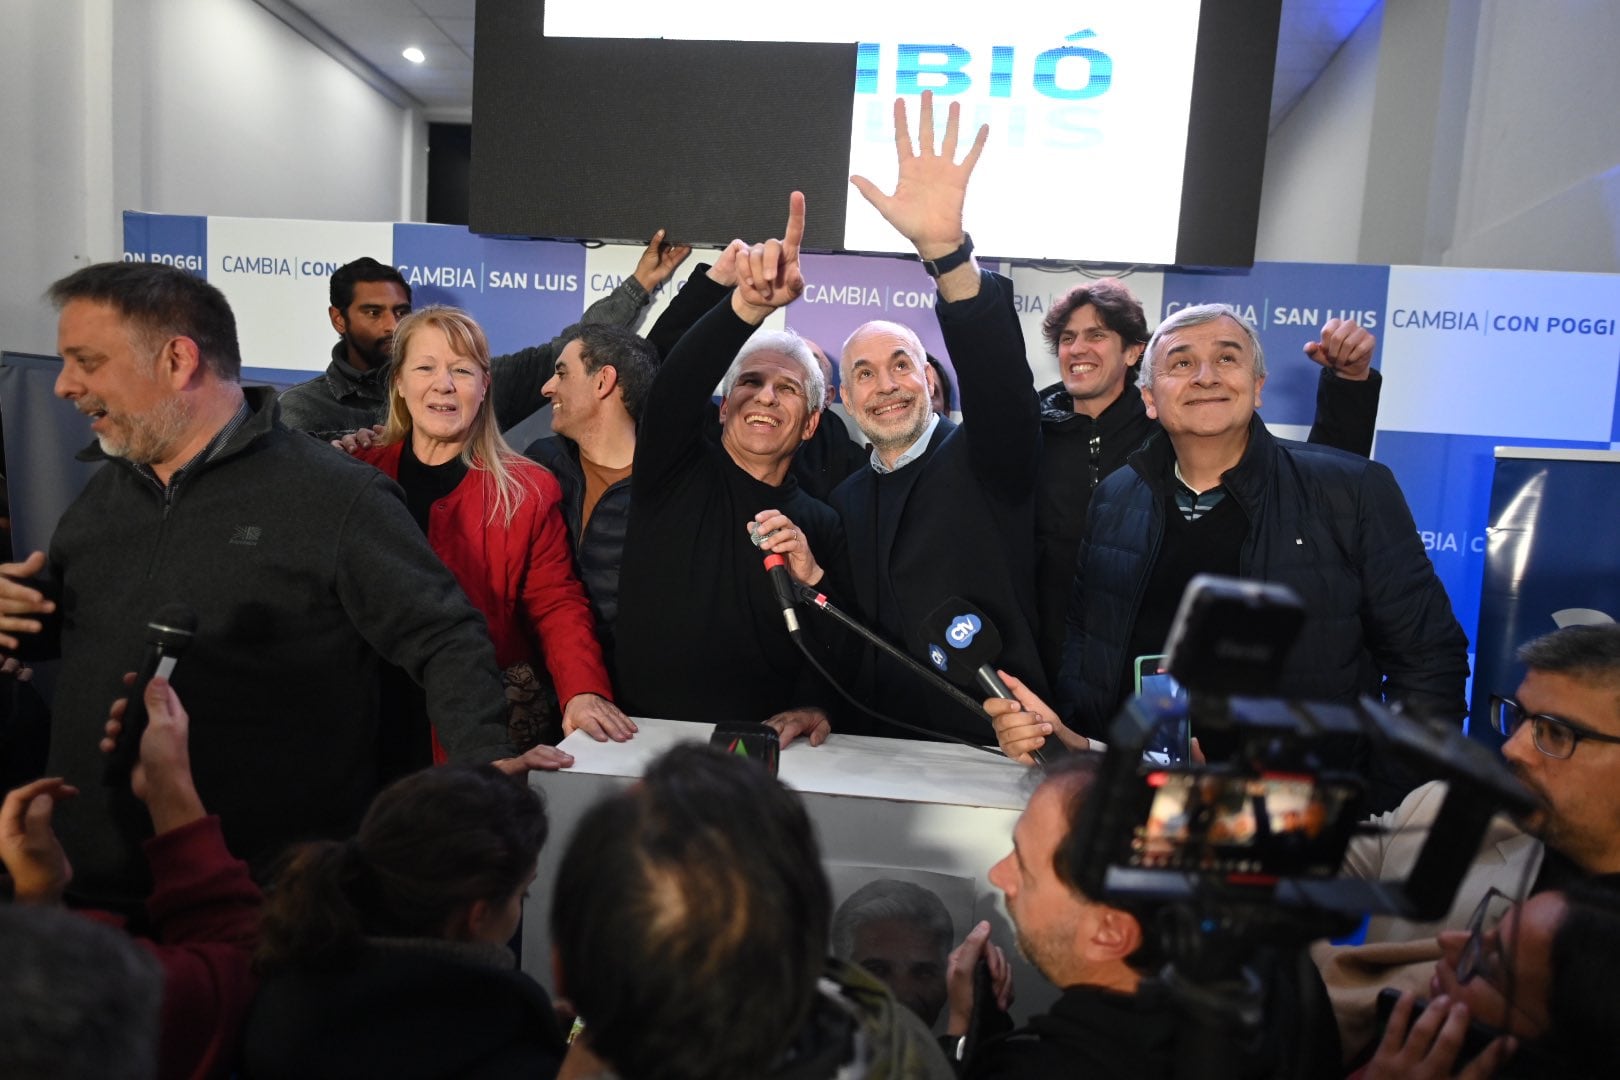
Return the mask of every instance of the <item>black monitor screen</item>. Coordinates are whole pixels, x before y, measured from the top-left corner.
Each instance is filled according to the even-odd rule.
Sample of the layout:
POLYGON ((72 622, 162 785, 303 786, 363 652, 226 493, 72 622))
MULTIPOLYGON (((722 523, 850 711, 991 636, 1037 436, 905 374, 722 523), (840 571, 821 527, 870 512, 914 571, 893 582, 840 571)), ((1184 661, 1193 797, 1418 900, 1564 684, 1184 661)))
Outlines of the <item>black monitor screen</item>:
POLYGON ((727 4, 677 5, 630 0, 503 0, 478 4, 470 226, 483 233, 641 241, 661 226, 684 242, 710 244, 779 234, 790 189, 807 194, 807 248, 891 253, 907 247, 848 184, 853 171, 889 190, 896 172, 891 110, 896 95, 912 101, 931 88, 939 105, 961 104, 966 141, 980 122, 991 125, 990 142, 970 189, 966 217, 981 253, 1008 258, 1167 265, 1247 265, 1252 261, 1281 0, 1236 4, 1212 0, 1118 1, 1077 6, 1030 0, 988 4, 943 0, 923 8, 833 0, 766 13, 727 4))

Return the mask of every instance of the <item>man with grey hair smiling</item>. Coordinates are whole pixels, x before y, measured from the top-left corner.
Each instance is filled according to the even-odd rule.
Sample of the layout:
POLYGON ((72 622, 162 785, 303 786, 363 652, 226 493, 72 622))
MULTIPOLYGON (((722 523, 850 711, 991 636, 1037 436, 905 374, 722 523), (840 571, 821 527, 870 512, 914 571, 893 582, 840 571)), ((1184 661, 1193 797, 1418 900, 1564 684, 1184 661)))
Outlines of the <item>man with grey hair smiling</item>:
POLYGON ((775 551, 797 565, 811 548, 837 580, 846 562, 843 535, 836 513, 801 490, 790 469, 795 454, 821 423, 826 380, 804 340, 791 333, 756 332, 767 317, 803 292, 798 246, 805 212, 802 196, 794 192, 784 238, 750 246, 735 240, 716 267, 736 272, 737 287, 675 343, 653 382, 637 436, 631 475, 631 504, 621 569, 614 687, 629 714, 704 722, 728 720, 772 723, 786 742, 801 734, 820 744, 831 730, 824 707, 833 693, 812 670, 789 635, 760 556, 775 551), (718 381, 722 389, 718 446, 712 436, 711 392, 718 381))
MULTIPOLYGON (((1194 574, 1213 573, 1287 584, 1305 601, 1305 619, 1277 689, 1282 697, 1344 703, 1366 694, 1454 724, 1466 713, 1467 641, 1418 536, 1403 495, 1386 466, 1330 448, 1275 439, 1258 417, 1266 375, 1263 350, 1252 326, 1226 305, 1202 305, 1178 310, 1161 324, 1148 344, 1140 383, 1146 410, 1163 428, 1096 490, 1075 583, 1058 689, 1059 710, 1079 734, 1060 722, 1052 730, 1064 743, 1084 744, 1084 735, 1099 735, 1131 691, 1134 657, 1161 654, 1182 593, 1194 574)), ((1387 809, 1411 786, 1375 771, 1374 804, 1387 809)), ((1221 750, 1204 739, 1206 753, 1221 750)))

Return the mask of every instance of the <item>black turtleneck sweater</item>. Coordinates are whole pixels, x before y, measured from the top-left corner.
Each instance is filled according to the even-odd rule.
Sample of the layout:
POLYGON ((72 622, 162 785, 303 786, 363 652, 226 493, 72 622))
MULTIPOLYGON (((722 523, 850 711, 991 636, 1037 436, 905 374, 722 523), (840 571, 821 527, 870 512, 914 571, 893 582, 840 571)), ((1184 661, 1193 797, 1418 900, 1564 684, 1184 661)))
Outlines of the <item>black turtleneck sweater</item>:
MULTIPOLYGON (((842 580, 847 560, 843 531, 833 511, 801 490, 791 472, 779 487, 762 483, 740 468, 707 433, 713 421, 709 395, 754 329, 724 304, 715 306, 673 347, 654 381, 640 426, 632 474, 632 505, 621 569, 615 681, 620 706, 629 714, 695 721, 763 721, 776 712, 809 704, 827 706, 832 695, 789 638, 759 551, 751 543, 745 527, 758 511, 775 508, 788 515, 804 532, 830 583, 842 580)), ((800 616, 811 638, 817 633, 814 614, 800 616)))

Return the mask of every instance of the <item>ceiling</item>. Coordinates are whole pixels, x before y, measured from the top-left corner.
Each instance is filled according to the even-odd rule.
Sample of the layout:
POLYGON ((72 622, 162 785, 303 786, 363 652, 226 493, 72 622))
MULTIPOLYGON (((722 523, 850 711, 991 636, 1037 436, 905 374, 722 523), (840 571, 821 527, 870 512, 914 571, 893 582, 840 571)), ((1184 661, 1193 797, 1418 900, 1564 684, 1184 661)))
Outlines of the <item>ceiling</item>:
MULTIPOLYGON (((475 0, 257 0, 400 105, 420 106, 430 120, 470 122, 472 101, 475 0), (413 44, 426 54, 426 62, 417 65, 402 58, 402 51, 413 44)), ((1338 49, 1380 0, 1282 0, 1282 13, 1269 128, 1273 131, 1324 69, 1338 49)))

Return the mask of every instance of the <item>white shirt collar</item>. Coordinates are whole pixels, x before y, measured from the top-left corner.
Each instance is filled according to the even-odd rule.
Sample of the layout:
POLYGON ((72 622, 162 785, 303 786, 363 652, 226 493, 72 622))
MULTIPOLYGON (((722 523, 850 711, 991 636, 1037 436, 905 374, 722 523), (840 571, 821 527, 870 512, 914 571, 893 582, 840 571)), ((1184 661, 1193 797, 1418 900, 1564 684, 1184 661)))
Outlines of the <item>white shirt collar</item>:
POLYGON ((937 413, 930 412, 930 420, 918 439, 897 458, 892 469, 884 464, 875 448, 871 452, 870 463, 873 469, 881 475, 896 471, 915 461, 926 449, 934 433, 940 418, 937 413))

